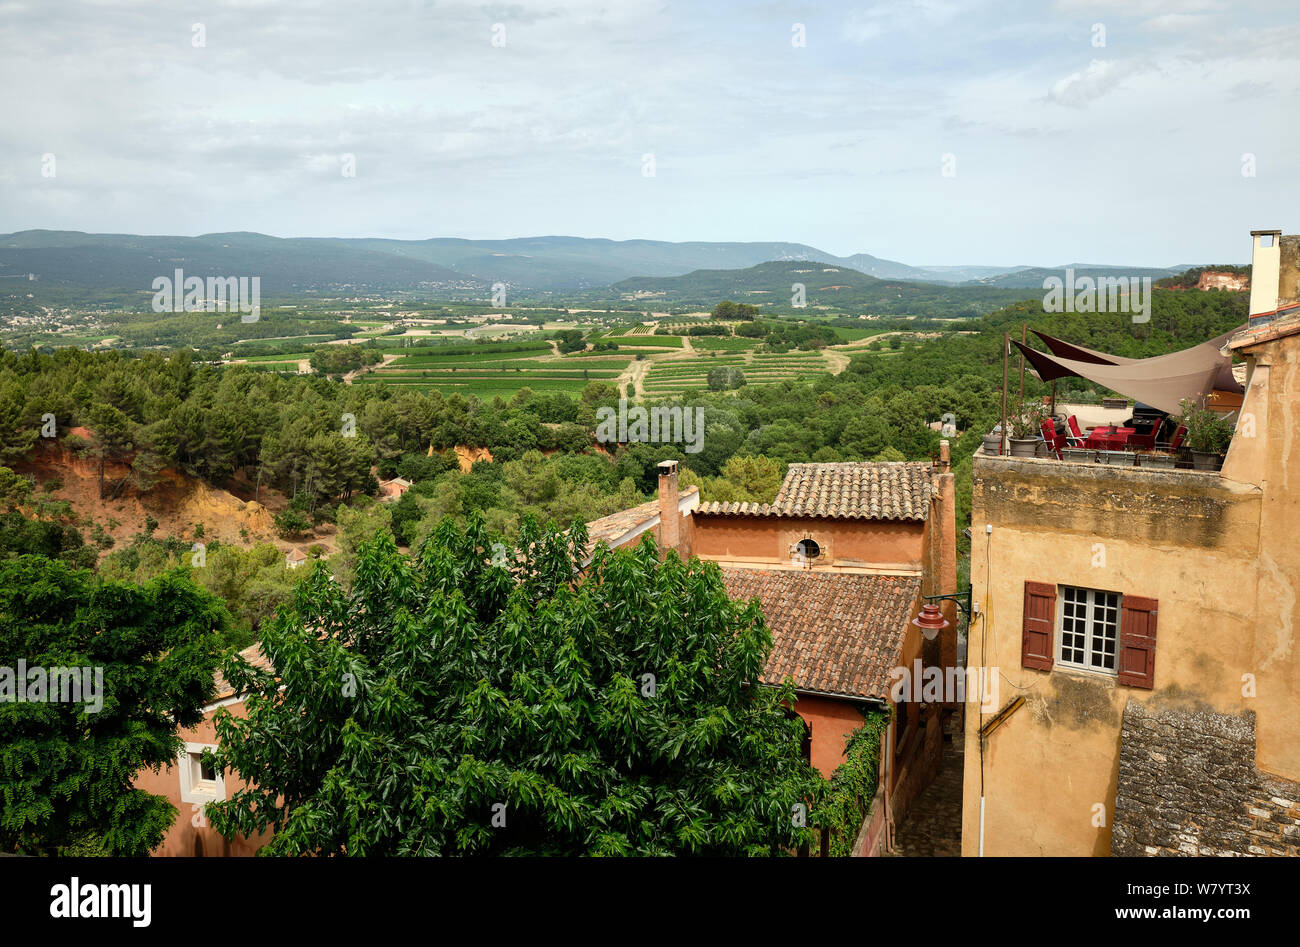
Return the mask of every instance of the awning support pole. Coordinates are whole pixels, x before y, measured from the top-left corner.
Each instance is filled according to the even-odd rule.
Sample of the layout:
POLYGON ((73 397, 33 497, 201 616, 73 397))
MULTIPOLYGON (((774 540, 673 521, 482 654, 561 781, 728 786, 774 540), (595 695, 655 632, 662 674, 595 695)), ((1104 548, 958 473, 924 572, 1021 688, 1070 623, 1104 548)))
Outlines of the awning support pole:
POLYGON ((1007 413, 1008 371, 1008 361, 1010 341, 1009 333, 1004 333, 1003 360, 1003 381, 1001 411, 1001 418, 999 450, 999 455, 1007 454, 1008 446, 1007 413))

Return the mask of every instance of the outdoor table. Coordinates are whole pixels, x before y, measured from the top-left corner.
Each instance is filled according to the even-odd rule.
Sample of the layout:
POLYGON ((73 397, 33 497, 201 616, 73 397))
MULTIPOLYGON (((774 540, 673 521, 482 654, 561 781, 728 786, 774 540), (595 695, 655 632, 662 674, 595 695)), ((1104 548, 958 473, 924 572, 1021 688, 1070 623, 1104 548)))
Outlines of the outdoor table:
POLYGON ((1137 429, 1130 427, 1099 426, 1091 429, 1085 442, 1085 448, 1092 450, 1123 450, 1130 435, 1135 434, 1137 429))

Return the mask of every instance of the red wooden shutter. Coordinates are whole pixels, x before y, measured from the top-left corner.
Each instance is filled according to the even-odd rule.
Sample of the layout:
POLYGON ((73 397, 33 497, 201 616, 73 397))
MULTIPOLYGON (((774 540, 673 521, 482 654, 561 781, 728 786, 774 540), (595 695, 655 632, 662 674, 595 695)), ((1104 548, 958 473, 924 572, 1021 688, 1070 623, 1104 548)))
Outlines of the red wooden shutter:
POLYGON ((1122 597, 1118 668, 1118 684, 1153 689, 1158 603, 1156 599, 1126 595, 1122 597))
POLYGON ((1054 662, 1054 631, 1056 612, 1056 586, 1049 584, 1026 581, 1022 639, 1022 667, 1041 670, 1051 670, 1054 662))

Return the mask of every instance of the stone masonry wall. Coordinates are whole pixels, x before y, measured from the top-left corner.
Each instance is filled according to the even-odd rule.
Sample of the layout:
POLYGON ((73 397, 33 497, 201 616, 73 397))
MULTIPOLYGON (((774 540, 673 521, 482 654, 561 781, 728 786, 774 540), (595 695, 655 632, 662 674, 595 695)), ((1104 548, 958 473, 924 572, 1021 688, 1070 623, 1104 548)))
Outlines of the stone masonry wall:
POLYGON ((1300 855, 1300 784, 1274 778, 1255 768, 1255 714, 1225 715, 1206 711, 1152 710, 1131 699, 1125 707, 1111 852, 1115 856, 1238 855, 1300 855))

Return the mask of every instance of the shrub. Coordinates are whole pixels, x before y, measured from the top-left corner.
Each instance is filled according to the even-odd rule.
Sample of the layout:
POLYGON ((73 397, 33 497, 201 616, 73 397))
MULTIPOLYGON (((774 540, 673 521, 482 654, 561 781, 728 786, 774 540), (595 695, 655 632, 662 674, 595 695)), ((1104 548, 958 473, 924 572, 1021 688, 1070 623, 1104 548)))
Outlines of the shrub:
POLYGON ((281 538, 288 539, 298 538, 310 528, 311 524, 305 515, 291 508, 273 516, 273 518, 277 531, 281 538))

